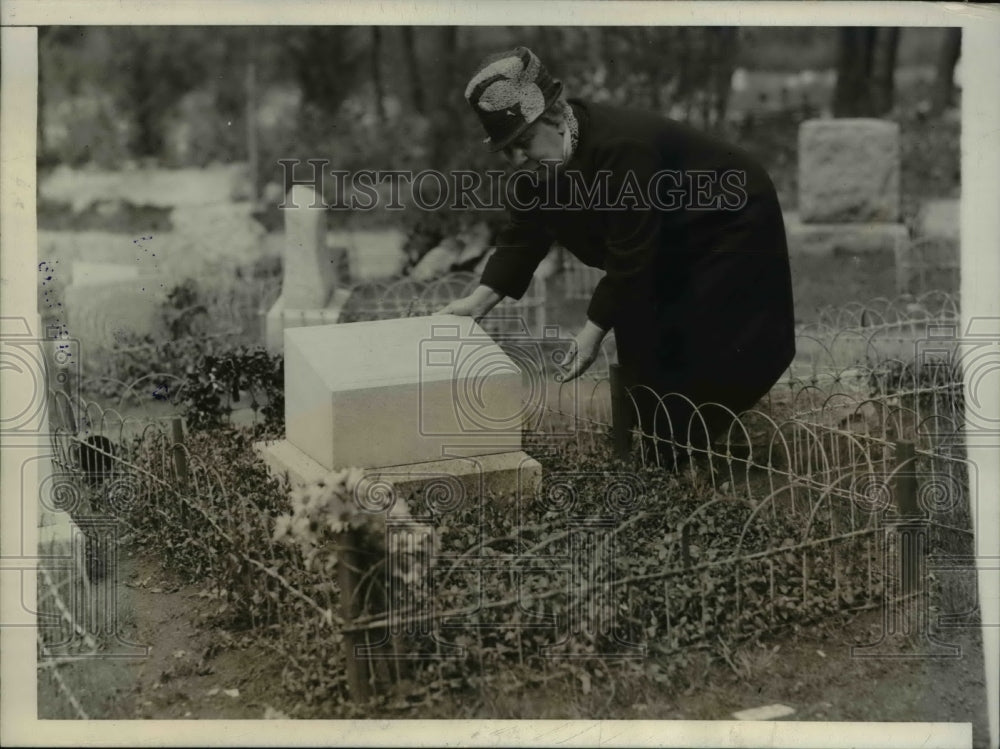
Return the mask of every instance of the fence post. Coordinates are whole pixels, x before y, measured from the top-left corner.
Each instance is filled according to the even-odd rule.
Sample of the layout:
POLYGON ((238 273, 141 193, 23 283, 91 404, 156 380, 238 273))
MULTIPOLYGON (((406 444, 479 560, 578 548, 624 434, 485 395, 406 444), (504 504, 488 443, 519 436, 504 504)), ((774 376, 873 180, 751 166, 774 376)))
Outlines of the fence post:
POLYGON ((610 363, 609 368, 609 374, 611 394, 612 422, 612 438, 615 455, 620 459, 625 460, 629 458, 631 451, 632 410, 629 406, 629 399, 618 363, 610 363))
POLYGON ((917 497, 918 491, 918 479, 915 467, 915 447, 912 441, 895 441, 895 466, 896 472, 893 490, 895 505, 902 522, 897 530, 900 547, 901 579, 901 592, 904 597, 915 591, 920 583, 917 579, 921 565, 920 556, 925 552, 924 537, 919 531, 923 530, 917 518, 920 513, 917 497))
POLYGON ((189 476, 187 456, 183 443, 184 442, 182 417, 175 415, 171 421, 172 450, 174 466, 176 474, 180 482, 186 483, 189 476))
POLYGON ((917 501, 917 475, 914 467, 915 455, 915 444, 910 441, 895 441, 895 463, 896 473, 893 490, 895 504, 900 515, 904 517, 913 517, 919 514, 919 507, 917 501))
POLYGON ((683 566, 685 569, 690 567, 692 563, 690 552, 690 547, 691 527, 687 522, 682 526, 681 533, 681 557, 683 566))
POLYGON ((350 693, 355 701, 366 701, 370 695, 367 670, 365 660, 358 658, 356 648, 363 643, 361 634, 347 630, 358 614, 361 606, 357 596, 357 582, 358 554, 355 548, 356 538, 351 532, 339 533, 335 541, 337 545, 337 566, 338 584, 341 601, 341 613, 345 626, 343 637, 346 676, 350 693))

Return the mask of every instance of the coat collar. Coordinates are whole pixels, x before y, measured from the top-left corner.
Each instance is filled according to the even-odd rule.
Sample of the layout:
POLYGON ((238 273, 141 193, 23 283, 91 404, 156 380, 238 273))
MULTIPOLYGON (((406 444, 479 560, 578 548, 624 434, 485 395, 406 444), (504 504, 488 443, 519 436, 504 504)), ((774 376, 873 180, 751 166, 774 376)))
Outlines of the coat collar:
POLYGON ((568 102, 577 120, 579 129, 577 145, 572 157, 566 164, 566 168, 585 171, 591 166, 592 156, 590 147, 592 134, 592 126, 590 112, 587 103, 579 99, 569 99, 568 102))

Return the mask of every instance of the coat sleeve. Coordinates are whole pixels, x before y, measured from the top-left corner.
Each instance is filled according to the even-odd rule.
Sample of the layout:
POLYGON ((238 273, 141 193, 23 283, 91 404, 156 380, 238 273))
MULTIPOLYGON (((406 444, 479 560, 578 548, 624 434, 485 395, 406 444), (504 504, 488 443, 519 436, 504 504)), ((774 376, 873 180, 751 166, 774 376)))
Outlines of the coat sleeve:
POLYGON ((632 140, 619 140, 607 145, 597 159, 597 169, 609 171, 607 198, 611 205, 604 210, 605 238, 605 275, 596 286, 587 311, 588 318, 602 329, 610 329, 620 322, 624 303, 649 281, 659 249, 663 219, 662 212, 649 203, 648 196, 660 159, 652 147, 632 140))
POLYGON ((480 282, 506 297, 520 299, 529 287, 534 271, 547 254, 553 239, 541 221, 537 210, 529 211, 510 211, 508 222, 498 235, 494 251, 485 265, 480 282))

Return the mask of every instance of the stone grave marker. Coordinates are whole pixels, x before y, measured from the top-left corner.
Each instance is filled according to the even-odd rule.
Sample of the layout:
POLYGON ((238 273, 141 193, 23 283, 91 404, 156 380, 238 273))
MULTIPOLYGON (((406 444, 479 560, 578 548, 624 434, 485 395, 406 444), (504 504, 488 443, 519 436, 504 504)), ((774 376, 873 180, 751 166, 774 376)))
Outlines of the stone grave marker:
POLYGON ((285 331, 285 398, 286 440, 258 446, 272 470, 287 472, 294 483, 317 481, 331 471, 349 467, 364 467, 370 476, 406 488, 443 476, 458 480, 469 493, 485 489, 501 492, 536 487, 540 479, 540 465, 521 450, 521 432, 525 411, 520 370, 472 319, 454 316, 431 316, 301 328, 285 331))
POLYGON ((285 224, 285 249, 281 294, 267 315, 265 323, 265 345, 273 353, 281 352, 284 330, 289 328, 336 323, 349 296, 349 290, 339 287, 338 267, 340 250, 327 244, 325 212, 313 188, 306 185, 294 185, 288 196, 289 207, 283 209, 285 224))
POLYGON ((909 261, 909 231, 900 221, 900 162, 899 125, 878 119, 844 118, 807 120, 800 125, 798 149, 798 212, 784 212, 789 251, 793 255, 866 255, 879 252, 892 253, 897 269, 897 286, 901 292, 909 261))
POLYGON ((802 124, 799 131, 799 217, 803 223, 894 223, 899 220, 900 202, 900 153, 898 124, 878 119, 845 118, 809 120, 802 124))

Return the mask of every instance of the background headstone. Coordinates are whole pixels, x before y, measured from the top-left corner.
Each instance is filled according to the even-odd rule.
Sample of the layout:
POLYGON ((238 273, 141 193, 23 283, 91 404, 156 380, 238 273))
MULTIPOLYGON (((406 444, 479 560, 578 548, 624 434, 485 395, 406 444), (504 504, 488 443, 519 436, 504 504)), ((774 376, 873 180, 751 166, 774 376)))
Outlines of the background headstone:
POLYGON ((65 306, 70 336, 80 341, 82 359, 85 371, 107 356, 108 352, 117 347, 137 342, 147 336, 155 338, 164 334, 161 312, 166 298, 166 289, 160 276, 130 274, 126 266, 114 266, 101 277, 93 267, 101 264, 83 263, 79 272, 75 263, 73 272, 74 282, 65 288, 65 306))
POLYGON ((328 241, 325 210, 319 202, 313 207, 317 197, 315 191, 307 185, 295 185, 287 196, 288 207, 284 208, 284 246, 282 292, 265 317, 265 346, 271 353, 282 353, 285 329, 307 326, 335 324, 350 296, 349 288, 338 288, 340 281, 339 269, 343 262, 345 248, 341 243, 328 241))
POLYGON ((404 232, 394 229, 385 230, 355 230, 345 234, 349 265, 352 282, 361 282, 394 278, 399 276, 406 262, 406 256, 403 248, 407 237, 404 232))
POLYGON ((923 237, 946 240, 958 243, 960 236, 960 200, 956 198, 929 199, 922 204, 918 218, 917 234, 923 237))
POLYGON ((282 295, 285 309, 316 309, 325 307, 337 285, 338 280, 336 259, 332 250, 326 243, 326 218, 325 211, 314 190, 306 185, 294 185, 288 197, 290 207, 284 209, 285 223, 285 247, 282 295))
POLYGON ((140 277, 140 268, 136 265, 129 265, 113 263, 77 261, 71 265, 71 285, 78 286, 98 285, 124 280, 133 280, 140 277))
POLYGON ((900 209, 900 165, 899 126, 895 123, 874 119, 855 119, 807 120, 799 129, 799 218, 804 223, 876 222, 891 223, 898 221, 900 209))

